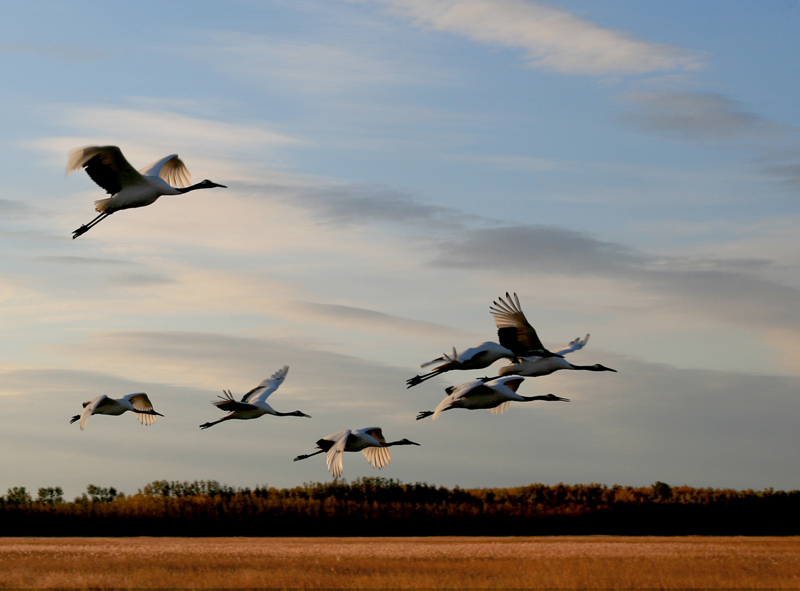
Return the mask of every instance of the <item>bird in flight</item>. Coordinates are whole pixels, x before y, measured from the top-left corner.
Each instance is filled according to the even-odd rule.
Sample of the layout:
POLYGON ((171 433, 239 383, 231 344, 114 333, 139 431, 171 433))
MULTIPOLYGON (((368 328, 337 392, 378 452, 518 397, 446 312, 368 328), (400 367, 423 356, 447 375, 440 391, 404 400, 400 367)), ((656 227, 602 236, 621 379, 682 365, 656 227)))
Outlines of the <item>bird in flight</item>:
POLYGON ((310 415, 297 411, 284 413, 276 411, 265 401, 283 382, 289 370, 289 366, 284 366, 270 377, 264 380, 256 387, 245 394, 239 402, 235 399, 229 390, 223 390, 224 396, 220 396, 221 400, 212 404, 222 410, 230 413, 219 420, 200 425, 200 429, 206 429, 221 422, 232 419, 246 420, 260 417, 267 414, 275 416, 294 416, 310 418, 310 415))
POLYGON ((448 396, 443 399, 434 411, 422 411, 416 416, 417 420, 432 416, 434 421, 444 411, 461 408, 470 410, 483 409, 488 410, 494 414, 498 413, 503 414, 512 401, 522 402, 535 401, 556 401, 569 402, 569 399, 563 398, 550 394, 539 396, 522 396, 516 391, 525 378, 513 376, 486 381, 480 379, 455 386, 448 387, 446 391, 448 396))
POLYGON ((572 341, 569 346, 554 353, 545 348, 534 329, 527 320, 522 310, 516 293, 512 297, 506 293, 507 303, 501 296, 489 307, 496 324, 499 343, 493 342, 486 342, 458 353, 453 347, 453 352, 423 364, 422 368, 440 362, 432 371, 415 376, 406 381, 408 389, 445 372, 458 369, 463 370, 483 369, 504 358, 517 364, 522 358, 557 359, 568 353, 581 349, 588 340, 588 336, 583 340, 579 338, 572 341))
POLYGON ((70 423, 79 422, 80 429, 84 430, 90 416, 100 414, 117 416, 129 411, 136 413, 136 417, 143 425, 148 426, 153 424, 158 416, 164 416, 154 410, 151 402, 146 393, 135 393, 126 395, 117 399, 102 395, 83 403, 83 409, 82 413, 71 418, 70 423))
POLYGON ((125 209, 142 207, 152 204, 162 195, 180 195, 194 190, 221 187, 226 187, 208 180, 189 186, 190 178, 188 170, 182 161, 174 154, 163 158, 138 171, 131 166, 117 146, 90 146, 70 152, 67 168, 67 173, 83 168, 94 182, 107 192, 111 197, 95 201, 95 210, 100 213, 93 220, 73 231, 73 240, 83 234, 114 212, 125 209))
POLYGON ((390 463, 391 457, 388 448, 392 446, 405 445, 421 445, 407 439, 387 443, 379 426, 355 430, 342 430, 322 438, 316 442, 319 451, 295 457, 294 461, 302 460, 323 453, 327 453, 327 468, 334 477, 339 477, 343 471, 343 452, 354 452, 361 451, 374 468, 382 469, 390 463))

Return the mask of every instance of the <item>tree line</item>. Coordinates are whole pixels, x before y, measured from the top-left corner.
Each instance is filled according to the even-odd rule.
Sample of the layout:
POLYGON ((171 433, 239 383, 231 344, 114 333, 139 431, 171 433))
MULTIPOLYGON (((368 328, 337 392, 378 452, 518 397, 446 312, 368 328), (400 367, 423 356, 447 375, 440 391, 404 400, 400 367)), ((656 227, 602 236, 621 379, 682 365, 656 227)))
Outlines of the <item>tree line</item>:
POLYGON ((214 480, 186 482, 155 480, 129 496, 111 487, 88 486, 86 492, 72 501, 65 501, 61 487, 40 487, 35 498, 23 487, 11 487, 0 499, 0 536, 357 536, 504 535, 800 535, 800 491, 740 490, 672 486, 659 481, 648 487, 590 485, 540 484, 508 488, 450 489, 422 483, 408 484, 392 479, 374 477, 323 483, 314 482, 291 488, 261 486, 250 489, 226 486, 214 480))

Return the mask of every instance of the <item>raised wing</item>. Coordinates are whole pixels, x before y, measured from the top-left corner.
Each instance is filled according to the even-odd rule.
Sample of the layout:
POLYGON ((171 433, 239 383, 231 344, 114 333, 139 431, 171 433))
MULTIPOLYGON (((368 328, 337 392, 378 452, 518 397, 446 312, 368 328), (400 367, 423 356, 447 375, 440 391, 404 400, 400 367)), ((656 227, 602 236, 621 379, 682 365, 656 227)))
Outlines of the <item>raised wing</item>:
POLYGON ((452 396, 454 400, 468 393, 476 387, 484 385, 484 380, 480 379, 448 387, 445 390, 448 395, 452 396))
POLYGON ((507 291, 506 296, 507 301, 500 297, 489 307, 498 331, 499 343, 521 357, 526 353, 530 354, 538 350, 546 351, 535 330, 529 323, 521 309, 518 297, 515 292, 512 297, 507 291))
POLYGON ((143 182, 141 174, 135 170, 125 158, 119 148, 115 146, 90 146, 70 152, 67 168, 67 173, 83 168, 94 182, 111 195, 118 193, 123 187, 137 184, 143 182))
MULTIPOLYGON (((153 410, 153 406, 146 393, 137 393, 135 394, 130 394, 123 397, 129 401, 135 409, 143 411, 149 411, 153 410)), ((157 415, 134 413, 139 422, 147 426, 154 424, 157 415)))
POLYGON ((221 400, 217 402, 213 402, 212 404, 222 410, 230 412, 246 410, 255 408, 254 405, 246 402, 236 401, 230 391, 223 390, 224 396, 219 397, 221 400))
POLYGON ((144 176, 158 176, 172 186, 177 187, 185 187, 189 185, 191 181, 191 176, 187 168, 181 159, 176 154, 172 154, 152 163, 138 172, 144 176))
POLYGON ((253 404, 260 402, 264 402, 284 381, 290 366, 285 366, 268 378, 264 380, 256 387, 243 396, 242 402, 247 402, 253 404))
POLYGON ((568 346, 555 352, 555 354, 562 356, 572 352, 577 351, 583 348, 588 342, 590 336, 588 333, 584 339, 582 339, 579 337, 574 340, 570 342, 568 346))

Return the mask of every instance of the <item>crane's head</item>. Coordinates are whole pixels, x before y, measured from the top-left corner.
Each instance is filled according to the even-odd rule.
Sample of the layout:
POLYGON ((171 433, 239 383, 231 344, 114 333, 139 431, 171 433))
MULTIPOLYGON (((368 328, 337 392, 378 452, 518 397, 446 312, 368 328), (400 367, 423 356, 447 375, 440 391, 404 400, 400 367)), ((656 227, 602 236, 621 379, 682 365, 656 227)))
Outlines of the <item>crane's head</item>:
POLYGON ((205 179, 198 184, 197 188, 227 188, 227 186, 215 183, 207 179, 205 179))

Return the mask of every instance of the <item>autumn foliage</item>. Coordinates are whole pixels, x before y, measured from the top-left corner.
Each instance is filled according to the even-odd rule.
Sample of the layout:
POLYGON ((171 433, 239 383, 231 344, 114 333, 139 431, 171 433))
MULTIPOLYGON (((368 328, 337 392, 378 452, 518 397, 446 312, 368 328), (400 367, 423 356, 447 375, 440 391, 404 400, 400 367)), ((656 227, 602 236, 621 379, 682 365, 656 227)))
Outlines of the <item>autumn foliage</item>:
POLYGON ((310 483, 292 488, 257 487, 253 489, 228 487, 215 481, 174 482, 154 481, 130 496, 113 489, 89 485, 86 493, 72 501, 64 501, 60 487, 41 488, 36 500, 22 487, 11 488, 0 500, 3 536, 354 536, 505 535, 526 536, 549 535, 795 535, 800 534, 800 491, 744 491, 676 486, 658 482, 649 487, 534 484, 515 488, 449 489, 421 483, 409 484, 386 478, 361 478, 352 482, 310 483))

